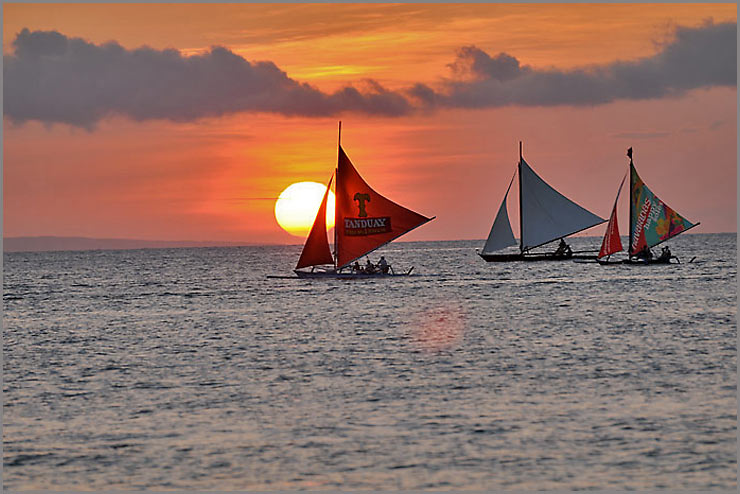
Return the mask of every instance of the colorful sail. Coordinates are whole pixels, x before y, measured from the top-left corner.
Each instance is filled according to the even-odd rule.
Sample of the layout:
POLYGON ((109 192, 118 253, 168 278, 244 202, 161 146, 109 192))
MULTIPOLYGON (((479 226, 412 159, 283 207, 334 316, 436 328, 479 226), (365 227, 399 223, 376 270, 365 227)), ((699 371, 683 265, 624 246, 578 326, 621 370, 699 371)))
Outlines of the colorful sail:
POLYGON ((640 178, 631 160, 630 164, 631 176, 631 207, 630 230, 630 255, 634 255, 646 247, 650 248, 664 241, 697 225, 692 223, 675 212, 650 191, 640 178))
POLYGON ((598 254, 597 258, 601 258, 623 250, 623 248, 620 237, 617 220, 617 208, 618 200, 626 177, 626 173, 619 187, 618 191, 602 243, 599 254, 598 254))
POLYGON ((336 265, 338 269, 348 265, 355 260, 432 219, 405 208, 393 202, 374 191, 360 176, 340 145, 339 147, 335 201, 336 265))
POLYGON ((517 244, 512 230, 508 215, 507 206, 507 197, 514 179, 515 174, 511 180, 503 200, 500 206, 492 227, 483 249, 482 253, 486 254, 512 246, 517 244))
POLYGON ((606 221, 590 212, 564 196, 550 186, 536 174, 523 158, 521 158, 519 168, 520 185, 521 245, 522 252, 597 225, 606 221))
POLYGON ((295 269, 325 264, 333 264, 334 260, 329 245, 327 238, 326 219, 326 212, 327 202, 333 177, 331 177, 316 216, 297 264, 295 269))

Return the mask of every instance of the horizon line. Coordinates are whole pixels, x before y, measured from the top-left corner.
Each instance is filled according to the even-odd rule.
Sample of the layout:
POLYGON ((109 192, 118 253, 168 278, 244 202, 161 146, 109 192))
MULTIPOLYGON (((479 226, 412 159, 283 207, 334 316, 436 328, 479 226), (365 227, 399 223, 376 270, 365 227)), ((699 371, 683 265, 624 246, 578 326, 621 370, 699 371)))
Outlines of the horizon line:
MULTIPOLYGON (((24 236, 2 237, 3 247, 3 253, 70 251, 114 250, 159 249, 170 248, 201 248, 224 247, 273 247, 298 246, 303 245, 304 241, 293 243, 279 243, 219 240, 169 240, 99 237, 41 235, 37 236, 24 236), (45 246, 40 243, 44 240, 49 241, 90 243, 101 242, 108 244, 118 242, 130 245, 108 245, 90 246, 69 244, 69 245, 45 246), (11 247, 6 246, 6 241, 13 243, 35 243, 35 245, 15 245, 11 247)), ((460 238, 456 239, 402 240, 394 241, 398 243, 443 242, 475 241, 484 242, 486 238, 460 238)), ((737 235, 737 231, 727 231, 725 232, 686 232, 686 235, 711 235, 732 234, 737 235)), ((581 235, 573 238, 602 238, 602 235, 581 235)))

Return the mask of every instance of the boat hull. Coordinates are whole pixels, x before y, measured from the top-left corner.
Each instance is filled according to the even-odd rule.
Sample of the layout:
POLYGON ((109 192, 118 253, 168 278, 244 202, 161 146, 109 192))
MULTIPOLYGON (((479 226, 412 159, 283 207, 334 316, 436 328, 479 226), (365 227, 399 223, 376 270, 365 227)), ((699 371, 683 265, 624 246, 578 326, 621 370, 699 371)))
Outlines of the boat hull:
POLYGON ((325 271, 316 271, 312 272, 308 271, 294 270, 294 272, 300 279, 381 279, 408 276, 412 273, 413 267, 406 272, 400 273, 384 273, 380 272, 372 273, 345 272, 325 271))
POLYGON ((674 257, 667 259, 662 259, 658 258, 647 261, 643 259, 626 259, 615 261, 606 261, 599 259, 596 261, 601 265, 659 265, 676 264, 680 262, 671 262, 671 259, 678 259, 674 257))
POLYGON ((479 256, 488 262, 508 262, 521 261, 525 262, 544 261, 562 261, 578 259, 587 260, 595 260, 597 256, 593 255, 577 254, 557 256, 553 254, 490 254, 478 253, 479 256))

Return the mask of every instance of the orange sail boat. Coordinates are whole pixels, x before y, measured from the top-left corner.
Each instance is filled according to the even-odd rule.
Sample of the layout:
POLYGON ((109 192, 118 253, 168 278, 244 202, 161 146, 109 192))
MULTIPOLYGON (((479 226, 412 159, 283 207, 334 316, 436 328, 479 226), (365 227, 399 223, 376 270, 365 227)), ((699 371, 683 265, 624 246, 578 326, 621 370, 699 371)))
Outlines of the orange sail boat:
MULTIPOLYGON (((294 272, 301 278, 318 278, 323 277, 344 278, 409 275, 413 268, 397 274, 389 264, 364 270, 357 262, 360 258, 433 219, 417 213, 397 204, 383 196, 370 187, 358 173, 339 143, 337 167, 330 180, 294 272), (325 218, 328 196, 333 179, 335 183, 335 210, 334 253, 330 249, 325 218)), ((341 140, 341 122, 339 123, 339 135, 341 140)))

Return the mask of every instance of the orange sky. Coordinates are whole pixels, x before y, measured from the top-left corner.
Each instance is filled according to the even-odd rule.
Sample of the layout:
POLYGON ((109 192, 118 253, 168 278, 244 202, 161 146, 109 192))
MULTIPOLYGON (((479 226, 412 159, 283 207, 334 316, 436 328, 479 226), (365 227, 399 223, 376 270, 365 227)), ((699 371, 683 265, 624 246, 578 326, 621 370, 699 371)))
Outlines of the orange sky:
MULTIPOLYGON (((164 119, 132 119, 125 115, 104 117, 91 129, 30 119, 20 124, 4 118, 4 236, 57 235, 175 240, 218 240, 257 243, 301 243, 278 227, 273 215, 274 199, 291 183, 309 180, 326 183, 336 162, 336 121, 343 119, 342 145, 364 178, 381 194, 436 220, 403 238, 410 240, 485 238, 514 168, 521 139, 528 162, 551 185, 605 219, 626 168, 625 148, 633 146, 640 176, 660 198, 692 221, 702 221, 697 233, 736 231, 736 87, 706 86, 669 96, 586 105, 522 106, 437 108, 401 116, 382 116, 352 111, 323 116, 285 116, 275 113, 246 111, 175 121, 164 119)), ((145 45, 157 50, 173 48, 185 55, 201 54, 218 44, 249 61, 269 61, 293 79, 327 93, 370 77, 391 91, 401 91, 417 83, 437 88, 453 76, 450 66, 461 47, 473 45, 492 56, 503 51, 535 70, 568 70, 656 56, 673 38, 677 26, 698 27, 707 22, 736 22, 736 4, 572 5, 365 5, 343 4, 291 5, 125 5, 4 4, 4 54, 13 55, 13 40, 22 29, 54 31, 98 45, 114 40, 128 51, 145 45)), ((510 218, 516 226, 519 217, 512 207, 510 218)), ((597 227, 585 233, 600 235, 604 228, 597 227)))

